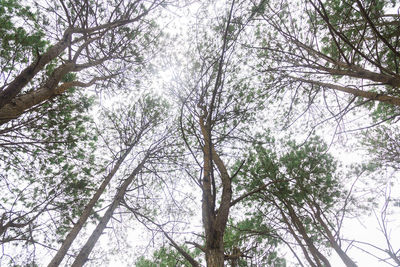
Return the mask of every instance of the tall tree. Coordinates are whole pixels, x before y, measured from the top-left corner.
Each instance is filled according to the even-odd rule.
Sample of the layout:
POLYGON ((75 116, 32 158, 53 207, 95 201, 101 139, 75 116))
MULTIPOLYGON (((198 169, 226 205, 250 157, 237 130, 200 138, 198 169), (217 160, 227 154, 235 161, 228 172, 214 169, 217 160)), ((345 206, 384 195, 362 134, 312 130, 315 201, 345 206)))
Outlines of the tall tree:
POLYGON ((75 260, 75 265, 82 266, 87 260, 89 254, 93 248, 114 212, 119 205, 123 198, 127 189, 142 171, 145 164, 153 157, 163 149, 166 136, 162 135, 159 138, 152 136, 163 123, 166 112, 166 104, 161 101, 149 95, 145 95, 134 104, 127 105, 117 109, 114 113, 108 112, 105 115, 109 121, 104 121, 102 137, 104 136, 105 145, 112 149, 108 153, 114 154, 115 163, 111 170, 104 178, 102 182, 86 206, 79 219, 64 240, 62 245, 48 266, 58 266, 63 259, 72 243, 87 221, 93 210, 106 188, 114 177, 121 175, 121 166, 126 166, 126 161, 137 161, 137 167, 133 169, 128 177, 124 178, 124 182, 118 187, 117 192, 105 214, 101 219, 96 229, 88 241, 75 260), (119 151, 115 152, 113 147, 119 147, 119 151), (143 158, 141 160, 135 159, 139 157, 143 158), (153 142, 149 141, 153 138, 153 142), (144 149, 147 145, 148 149, 144 149))
MULTIPOLYGON (((82 87, 96 86, 96 91, 101 92, 100 87, 113 92, 115 88, 126 90, 125 84, 137 81, 149 55, 157 42, 158 31, 153 20, 154 13, 163 1, 144 2, 140 1, 99 1, 95 2, 63 1, 43 3, 34 1, 33 5, 29 6, 14 0, 0 2, 1 38, 0 62, 1 66, 0 109, 1 138, 0 165, 4 171, 1 175, 1 186, 4 191, 1 208, 1 243, 4 248, 14 243, 10 241, 25 240, 29 246, 39 244, 50 247, 64 236, 81 213, 88 199, 95 191, 97 179, 90 178, 101 169, 95 162, 93 152, 97 139, 87 112, 94 100, 78 89, 82 87), (36 235, 36 229, 49 227, 43 243, 36 235)), ((86 215, 92 215, 90 208, 86 215)))
MULTIPOLYGON (((2 141, 0 155, 2 200, 1 207, 2 218, 0 223, 1 233, 1 244, 5 254, 9 254, 11 258, 23 260, 24 256, 16 256, 23 251, 32 251, 37 244, 52 246, 69 228, 73 220, 78 216, 88 197, 92 194, 96 181, 90 177, 100 169, 94 155, 96 147, 97 136, 94 131, 93 121, 86 115, 93 101, 85 96, 78 96, 71 91, 66 94, 40 108, 47 111, 44 116, 28 122, 23 127, 7 128, 2 131, 0 135, 2 141), (48 236, 38 234, 43 231, 47 232, 48 236), (25 248, 19 248, 24 243, 20 240, 25 240, 25 248)), ((35 257, 34 252, 30 256, 35 257)))
POLYGON ((241 228, 245 231, 259 235, 277 239, 279 244, 283 244, 289 248, 302 266, 332 266, 324 251, 324 246, 331 247, 338 255, 346 266, 357 266, 355 262, 348 256, 343 247, 340 235, 341 221, 345 215, 347 194, 341 187, 340 182, 336 176, 336 163, 330 155, 326 153, 327 146, 318 138, 311 139, 300 148, 293 142, 286 142, 287 149, 277 149, 269 137, 270 143, 268 148, 262 145, 256 145, 239 173, 238 188, 250 192, 263 186, 263 190, 259 190, 245 201, 247 207, 253 206, 249 212, 252 216, 251 220, 259 221, 265 227, 266 231, 260 231, 258 227, 250 228, 241 228), (298 247, 302 252, 306 263, 301 260, 293 246, 293 241, 298 247), (294 240, 290 241, 289 236, 294 240))
MULTIPOLYGON (((230 173, 231 160, 237 152, 233 150, 229 154, 227 146, 235 142, 235 138, 244 137, 257 109, 257 91, 253 88, 246 75, 242 75, 240 67, 241 59, 238 55, 242 52, 237 46, 239 36, 245 28, 248 18, 242 16, 248 7, 244 2, 236 1, 231 1, 229 5, 225 4, 226 14, 218 16, 219 24, 211 31, 204 29, 198 32, 196 38, 202 40, 197 44, 198 54, 189 53, 195 63, 190 64, 187 82, 178 86, 179 93, 182 104, 180 122, 182 137, 190 154, 191 154, 199 172, 191 177, 200 189, 202 196, 201 206, 204 235, 204 245, 195 243, 196 247, 204 252, 207 266, 223 266, 227 258, 237 258, 241 255, 227 255, 225 250, 224 239, 231 207, 232 196, 232 179, 236 173, 230 173)), ((187 254, 181 254, 194 266, 198 266, 197 262, 187 254)), ((176 249, 181 252, 178 246, 173 244, 176 249)))

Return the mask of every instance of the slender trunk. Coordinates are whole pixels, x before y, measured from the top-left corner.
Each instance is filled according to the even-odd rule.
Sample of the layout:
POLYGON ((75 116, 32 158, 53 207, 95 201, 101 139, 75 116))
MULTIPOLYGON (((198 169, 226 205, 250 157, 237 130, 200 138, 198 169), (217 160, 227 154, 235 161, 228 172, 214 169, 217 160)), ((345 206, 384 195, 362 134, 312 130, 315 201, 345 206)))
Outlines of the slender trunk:
POLYGON ((240 256, 241 252, 239 248, 238 247, 234 247, 232 251, 232 259, 230 260, 231 264, 231 267, 236 267, 240 266, 238 264, 238 260, 240 256))
POLYGON ((63 243, 52 260, 47 267, 57 267, 61 263, 72 243, 75 239, 92 212, 95 205, 104 191, 106 187, 110 182, 113 177, 123 162, 134 146, 134 144, 132 144, 119 159, 113 168, 104 180, 85 208, 82 214, 77 222, 73 227, 66 237, 63 243))
POLYGON ((310 265, 312 267, 320 267, 321 265, 321 264, 317 257, 315 264, 314 262, 311 258, 308 251, 299 238, 296 233, 288 219, 280 207, 275 203, 275 206, 279 209, 283 219, 284 223, 287 225, 290 232, 295 239, 296 241, 299 245, 303 252, 303 254, 310 265))
POLYGON ((315 214, 315 216, 317 220, 321 225, 323 227, 324 231, 328 237, 328 240, 331 245, 340 257, 345 265, 348 267, 357 267, 356 263, 344 252, 337 242, 329 229, 327 225, 322 219, 318 208, 317 206, 317 211, 315 214))
POLYGON ((293 222, 296 228, 302 236, 308 247, 310 251, 315 257, 320 259, 324 264, 327 267, 331 267, 330 263, 326 257, 315 247, 314 243, 308 235, 306 230, 303 224, 296 214, 292 206, 288 203, 283 202, 287 208, 289 212, 289 215, 293 222))
POLYGON ((136 176, 142 169, 149 155, 148 153, 144 158, 134 170, 131 174, 123 183, 117 192, 116 196, 115 196, 113 201, 101 219, 95 230, 94 230, 89 238, 77 256, 71 267, 79 267, 83 266, 92 250, 103 232, 112 216, 115 210, 119 205, 124 196, 126 191, 128 187, 136 176))

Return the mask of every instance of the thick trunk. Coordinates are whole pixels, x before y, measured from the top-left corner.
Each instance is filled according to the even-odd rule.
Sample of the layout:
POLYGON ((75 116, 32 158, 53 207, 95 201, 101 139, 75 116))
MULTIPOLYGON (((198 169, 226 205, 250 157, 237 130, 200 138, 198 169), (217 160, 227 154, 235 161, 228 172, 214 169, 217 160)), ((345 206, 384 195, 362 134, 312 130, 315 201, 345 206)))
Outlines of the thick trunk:
POLYGON ((85 208, 82 214, 77 222, 68 234, 60 248, 47 267, 55 267, 59 266, 66 254, 72 243, 73 242, 92 212, 92 210, 107 186, 119 168, 121 164, 125 159, 132 149, 134 145, 131 145, 119 159, 111 171, 104 180, 85 208))
POLYGON ((205 229, 206 243, 205 249, 207 266, 209 267, 216 266, 224 266, 224 248, 223 239, 229 215, 230 205, 232 197, 231 179, 224 163, 216 151, 211 141, 210 134, 210 126, 205 124, 202 116, 200 122, 201 131, 203 136, 204 144, 203 150, 204 162, 203 190, 202 209, 203 224, 205 229), (215 206, 216 191, 215 178, 213 171, 213 164, 215 164, 219 172, 222 188, 221 199, 219 208, 216 211, 215 206))
POLYGON ((130 176, 125 180, 119 189, 112 203, 109 207, 97 226, 77 256, 71 267, 80 267, 84 265, 88 258, 92 250, 106 227, 113 214, 115 210, 119 205, 124 196, 126 191, 128 187, 136 176, 142 169, 148 157, 148 153, 140 163, 134 170, 130 176))
POLYGON ((222 249, 209 249, 206 254, 206 257, 207 267, 223 267, 224 265, 224 251, 222 246, 222 249))

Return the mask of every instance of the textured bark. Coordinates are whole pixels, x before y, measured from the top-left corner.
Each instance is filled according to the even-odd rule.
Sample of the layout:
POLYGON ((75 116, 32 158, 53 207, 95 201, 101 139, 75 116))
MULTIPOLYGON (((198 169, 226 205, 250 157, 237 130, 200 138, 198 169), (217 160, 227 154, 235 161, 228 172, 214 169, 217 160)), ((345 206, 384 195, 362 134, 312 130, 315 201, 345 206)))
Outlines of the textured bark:
POLYGON ((234 247, 232 253, 229 258, 230 258, 230 263, 231 267, 236 267, 240 266, 238 264, 238 260, 242 254, 241 253, 240 249, 238 247, 234 247))
MULTIPOLYGON (((20 96, 14 99, 11 104, 6 105, 0 109, 0 125, 4 124, 13 119, 17 118, 24 113, 35 106, 60 95, 70 88, 75 87, 86 87, 90 86, 99 80, 103 80, 109 77, 102 77, 100 78, 95 78, 90 81, 91 82, 85 83, 77 81, 68 82, 64 83, 57 87, 58 82, 47 85, 36 90, 20 96)), ((61 80, 61 76, 59 80, 61 80)))
POLYGON ((92 212, 95 205, 104 191, 106 187, 114 176, 125 159, 132 149, 134 145, 131 145, 125 152, 118 160, 111 171, 106 177, 89 202, 85 208, 82 214, 77 222, 73 227, 66 237, 62 244, 60 248, 47 267, 57 267, 61 263, 72 243, 75 239, 92 212))
POLYGON ((115 210, 119 205, 124 196, 127 189, 137 175, 143 167, 149 155, 147 154, 127 179, 126 179, 118 190, 116 195, 113 201, 107 210, 97 226, 77 256, 71 267, 80 267, 84 265, 88 258, 92 250, 106 227, 113 214, 115 210))
MULTIPOLYGON (((8 104, 3 106, 0 110, 0 125, 5 123, 20 116, 23 112, 32 107, 38 104, 43 102, 48 99, 57 94, 57 90, 55 90, 57 86, 63 77, 74 68, 74 63, 70 62, 58 67, 48 79, 44 85, 44 86, 34 91, 18 97, 14 99, 8 104)), ((62 93, 61 91, 58 93, 62 93)))
MULTIPOLYGON (((322 70, 326 71, 330 74, 335 75, 341 75, 368 80, 383 84, 388 85, 394 88, 400 88, 400 75, 391 75, 383 73, 379 73, 373 72, 355 65, 349 65, 351 66, 345 65, 347 66, 342 66, 341 65, 342 69, 336 69, 321 67, 322 70)), ((336 65, 340 66, 339 64, 336 65)))
MULTIPOLYGON (((203 225, 205 230, 206 236, 206 241, 208 235, 212 232, 213 226, 215 222, 215 201, 213 197, 212 191, 212 183, 211 179, 213 179, 212 175, 211 162, 211 156, 209 152, 210 150, 210 146, 209 142, 207 138, 205 138, 205 144, 203 148, 203 155, 204 161, 203 165, 204 175, 203 173, 202 188, 203 191, 202 196, 202 211, 203 225)), ((202 131, 203 135, 209 137, 204 125, 204 121, 201 117, 200 121, 200 125, 202 125, 202 131)))
POLYGON ((226 168, 222 160, 210 142, 209 126, 205 125, 203 117, 200 117, 200 123, 201 131, 203 136, 204 144, 203 150, 204 162, 203 193, 202 211, 203 215, 203 224, 205 229, 206 241, 205 249, 207 266, 210 267, 220 267, 224 266, 224 248, 223 239, 228 219, 232 195, 231 180, 226 168), (215 192, 213 183, 210 179, 214 179, 211 164, 214 162, 219 171, 222 185, 221 203, 217 211, 215 209, 215 192))
POLYGON ((206 258, 207 267, 223 267, 224 265, 224 252, 222 248, 222 252, 220 249, 210 249, 207 251, 206 258))

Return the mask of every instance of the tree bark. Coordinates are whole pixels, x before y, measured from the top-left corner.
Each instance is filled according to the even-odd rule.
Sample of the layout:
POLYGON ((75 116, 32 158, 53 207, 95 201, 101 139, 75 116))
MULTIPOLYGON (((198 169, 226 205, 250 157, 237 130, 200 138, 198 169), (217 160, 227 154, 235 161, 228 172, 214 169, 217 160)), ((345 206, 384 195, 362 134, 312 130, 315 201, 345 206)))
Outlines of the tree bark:
POLYGON ((210 133, 210 126, 204 124, 204 117, 200 117, 200 126, 204 142, 203 152, 204 160, 203 195, 202 205, 203 223, 205 229, 206 243, 205 247, 206 253, 206 261, 208 267, 224 267, 224 248, 223 239, 229 215, 229 211, 231 206, 232 190, 231 180, 225 165, 221 158, 219 156, 211 142, 210 133), (217 211, 215 209, 215 180, 213 183, 212 179, 216 179, 213 174, 212 163, 215 163, 218 169, 220 175, 222 188, 221 203, 217 211))
POLYGON ((224 250, 218 249, 209 249, 206 254, 206 259, 207 267, 223 267, 224 265, 224 250))
POLYGON ((93 78, 90 82, 86 83, 78 81, 73 81, 64 83, 57 87, 56 87, 59 81, 62 77, 61 76, 57 83, 54 83, 50 86, 45 86, 38 89, 32 92, 19 96, 12 100, 12 103, 6 105, 0 109, 0 125, 4 124, 8 122, 13 119, 17 118, 25 112, 33 107, 46 101, 62 94, 67 90, 72 87, 89 87, 97 81, 106 79, 109 77, 103 77, 93 78))
POLYGON ((296 214, 293 208, 290 203, 284 202, 283 202, 288 210, 289 211, 289 215, 294 225, 301 235, 306 243, 306 244, 310 251, 312 253, 316 260, 321 260, 324 264, 325 267, 331 267, 330 263, 326 257, 315 247, 314 243, 308 235, 306 230, 303 224, 296 214))
POLYGON ((291 224, 281 208, 279 207, 277 203, 274 203, 275 205, 279 210, 282 216, 284 222, 288 227, 289 231, 299 245, 302 250, 303 254, 310 265, 312 267, 320 267, 321 265, 320 261, 319 261, 317 257, 316 262, 313 261, 310 256, 309 253, 306 248, 301 241, 297 235, 291 224))
POLYGON ((32 107, 54 96, 63 92, 56 90, 57 86, 63 77, 74 68, 75 64, 73 62, 69 62, 58 67, 48 79, 44 85, 44 86, 34 91, 15 98, 9 103, 0 108, 0 125, 5 123, 11 120, 19 117, 23 112, 32 107))
POLYGON ((293 77, 291 76, 289 77, 299 81, 316 85, 325 87, 339 91, 354 95, 355 96, 365 98, 374 101, 384 102, 385 103, 397 106, 400 106, 400 98, 374 92, 366 91, 361 90, 343 86, 327 83, 311 80, 305 79, 298 77, 293 77))

